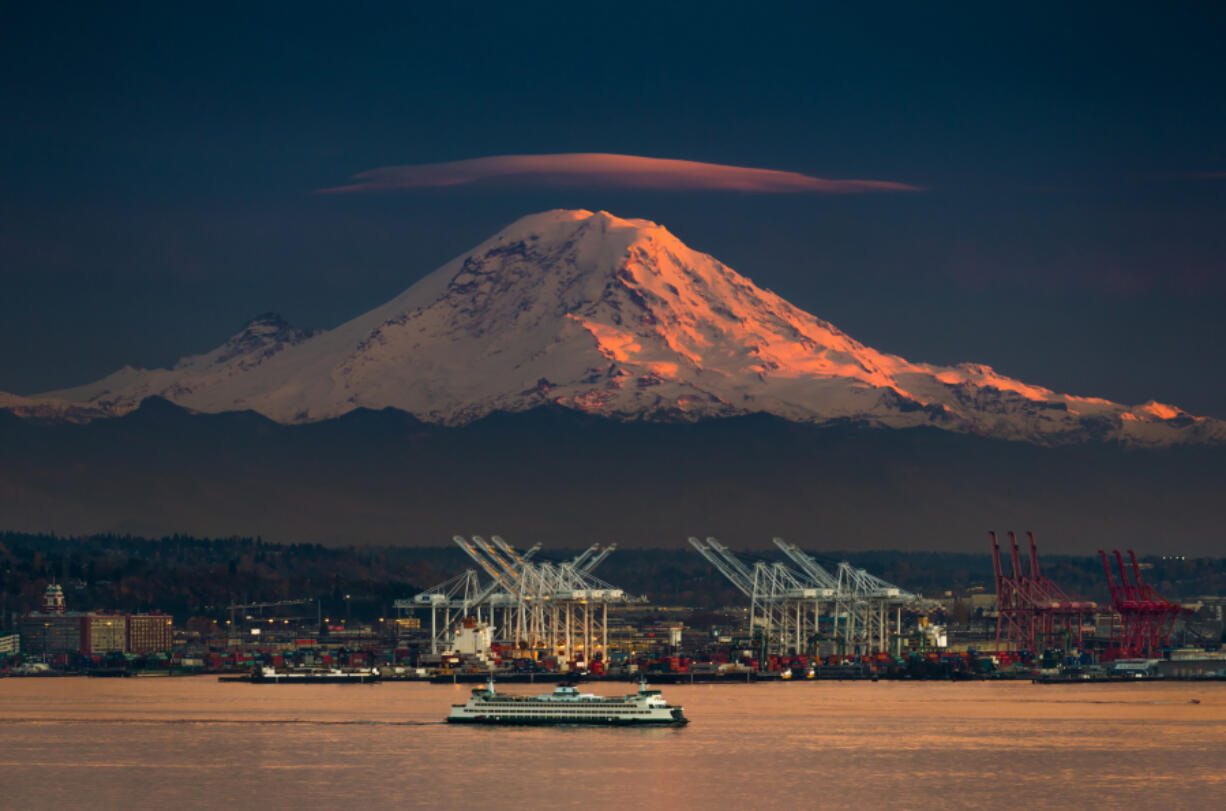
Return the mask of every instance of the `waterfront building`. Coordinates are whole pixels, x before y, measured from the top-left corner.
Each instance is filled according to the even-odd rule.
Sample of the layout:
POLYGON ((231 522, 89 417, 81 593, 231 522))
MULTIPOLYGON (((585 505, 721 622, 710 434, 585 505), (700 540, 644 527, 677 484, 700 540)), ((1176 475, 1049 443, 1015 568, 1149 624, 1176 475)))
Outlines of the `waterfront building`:
POLYGON ((127 616, 127 629, 126 652, 133 654, 142 654, 168 651, 173 646, 173 617, 159 613, 152 614, 136 614, 127 616))
POLYGON ((57 653, 79 652, 82 647, 82 626, 81 615, 65 614, 46 614, 38 612, 18 618, 18 628, 24 650, 30 653, 46 654, 57 653))
POLYGON ((75 613, 53 614, 34 613, 19 618, 18 626, 25 650, 30 653, 49 654, 61 653, 102 654, 125 650, 127 630, 127 617, 117 614, 90 614, 75 613))
POLYGON ((117 652, 125 652, 127 643, 127 616, 119 614, 87 614, 82 616, 82 641, 80 652, 87 655, 117 652))
POLYGON ((168 651, 173 645, 173 618, 165 614, 73 613, 46 613, 36 612, 19 618, 18 627, 24 649, 32 653, 76 653, 94 655, 118 652, 141 654, 168 651))

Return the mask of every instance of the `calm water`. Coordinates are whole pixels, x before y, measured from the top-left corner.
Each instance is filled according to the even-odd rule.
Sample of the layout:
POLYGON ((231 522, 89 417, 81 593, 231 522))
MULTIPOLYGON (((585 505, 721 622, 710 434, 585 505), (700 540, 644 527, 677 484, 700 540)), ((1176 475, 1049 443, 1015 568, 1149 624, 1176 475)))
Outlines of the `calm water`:
MULTIPOLYGON (((692 724, 682 729, 479 728, 441 724, 450 703, 464 701, 470 688, 416 684, 277 686, 220 683, 211 677, 173 679, 0 679, 0 808, 113 807, 362 808, 371 804, 471 808, 502 806, 686 808, 856 806, 915 808, 1024 803, 1029 806, 1125 804, 1135 807, 1226 807, 1226 684, 1037 686, 1026 683, 821 683, 664 687, 669 701, 684 704, 692 724)), ((610 684, 590 688, 603 694, 631 691, 630 685, 610 684)), ((551 688, 508 684, 507 692, 539 693, 551 688)))

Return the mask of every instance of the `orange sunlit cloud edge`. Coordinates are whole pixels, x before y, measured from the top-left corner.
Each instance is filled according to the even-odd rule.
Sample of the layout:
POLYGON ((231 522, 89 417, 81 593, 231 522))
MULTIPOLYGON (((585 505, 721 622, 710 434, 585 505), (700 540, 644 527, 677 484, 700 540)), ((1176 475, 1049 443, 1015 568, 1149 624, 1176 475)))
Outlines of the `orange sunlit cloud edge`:
POLYGON ((754 193, 820 193, 843 194, 897 191, 919 191, 920 187, 892 181, 855 179, 825 179, 793 172, 670 159, 602 153, 568 153, 564 154, 494 156, 441 163, 380 167, 353 175, 351 184, 316 190, 328 194, 450 187, 489 181, 545 187, 599 187, 650 190, 712 191, 718 190, 754 193))

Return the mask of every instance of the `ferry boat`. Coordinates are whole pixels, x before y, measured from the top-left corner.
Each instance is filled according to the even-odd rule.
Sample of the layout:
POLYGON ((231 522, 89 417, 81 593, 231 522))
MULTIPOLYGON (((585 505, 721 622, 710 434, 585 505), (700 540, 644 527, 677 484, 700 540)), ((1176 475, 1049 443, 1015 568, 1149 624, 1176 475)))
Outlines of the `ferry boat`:
POLYGON ((472 690, 472 696, 464 705, 453 705, 446 722, 505 725, 668 725, 679 726, 688 723, 681 706, 671 706, 663 698, 659 690, 649 689, 645 681, 641 682, 637 693, 616 697, 603 697, 588 693, 579 693, 574 686, 567 684, 557 686, 553 693, 534 696, 516 696, 497 693, 491 676, 485 686, 472 690))

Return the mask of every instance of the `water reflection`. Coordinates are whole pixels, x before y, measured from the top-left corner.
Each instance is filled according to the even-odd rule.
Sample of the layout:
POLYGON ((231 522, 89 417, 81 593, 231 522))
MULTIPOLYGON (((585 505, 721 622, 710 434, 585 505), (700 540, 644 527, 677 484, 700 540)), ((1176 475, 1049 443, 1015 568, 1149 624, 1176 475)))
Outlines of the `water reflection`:
MULTIPOLYGON (((692 724, 683 728, 525 728, 457 727, 440 723, 451 703, 463 702, 470 688, 413 684, 286 686, 225 684, 203 677, 188 679, 7 679, 0 683, 0 779, 7 808, 51 804, 70 807, 224 804, 241 808, 284 808, 335 804, 608 807, 648 801, 682 808, 781 805, 944 807, 1023 802, 1044 805, 1214 806, 1226 804, 1226 780, 1220 767, 1226 739, 1226 684, 1184 684, 1034 686, 1028 683, 817 683, 663 687, 669 702, 684 704, 692 724)), ((508 685, 507 692, 539 693, 541 686, 508 685)), ((592 690, 617 694, 631 688, 613 683, 592 690)))

